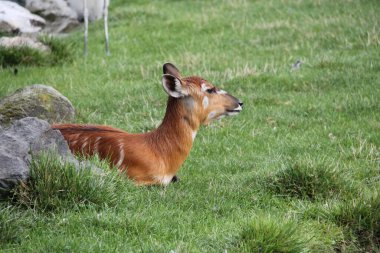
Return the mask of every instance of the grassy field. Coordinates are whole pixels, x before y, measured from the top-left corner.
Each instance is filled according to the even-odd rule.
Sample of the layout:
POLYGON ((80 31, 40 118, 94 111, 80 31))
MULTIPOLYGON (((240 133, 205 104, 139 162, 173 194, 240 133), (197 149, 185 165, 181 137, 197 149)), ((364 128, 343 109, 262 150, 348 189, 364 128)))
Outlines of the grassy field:
POLYGON ((82 57, 82 31, 78 30, 61 42, 73 52, 67 60, 51 66, 18 66, 18 75, 13 75, 13 68, 0 68, 0 97, 9 94, 18 88, 37 83, 51 85, 70 99, 77 110, 77 122, 107 124, 133 132, 143 132, 155 128, 163 118, 167 97, 161 86, 162 63, 174 62, 185 75, 199 75, 244 101, 245 108, 241 114, 201 129, 197 136, 191 153, 179 173, 181 182, 165 187, 136 187, 129 181, 111 173, 102 180, 91 174, 75 176, 67 166, 64 172, 55 162, 45 158, 35 163, 34 185, 14 202, 0 201, 0 251, 5 252, 380 252, 380 3, 376 0, 298 0, 246 1, 242 0, 178 1, 128 1, 116 0, 111 2, 110 13, 111 57, 105 55, 101 22, 91 25, 89 36, 89 54, 87 58, 82 57), (299 59, 303 63, 298 70, 292 70, 292 66, 299 59), (48 182, 44 181, 49 171, 57 178, 48 182), (58 193, 63 189, 72 193, 63 196, 58 193))

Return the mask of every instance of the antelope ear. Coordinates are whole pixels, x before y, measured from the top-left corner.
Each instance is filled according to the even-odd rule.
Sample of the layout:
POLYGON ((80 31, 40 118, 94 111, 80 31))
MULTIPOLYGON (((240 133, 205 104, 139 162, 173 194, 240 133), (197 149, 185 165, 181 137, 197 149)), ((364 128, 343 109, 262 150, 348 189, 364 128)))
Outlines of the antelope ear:
POLYGON ((163 74, 169 74, 174 76, 180 79, 181 77, 180 71, 172 64, 170 63, 165 63, 163 66, 163 74))
POLYGON ((169 95, 170 96, 176 98, 184 97, 184 96, 188 95, 187 91, 183 88, 182 81, 178 78, 172 75, 168 74, 164 74, 162 78, 162 83, 163 87, 165 90, 169 95))

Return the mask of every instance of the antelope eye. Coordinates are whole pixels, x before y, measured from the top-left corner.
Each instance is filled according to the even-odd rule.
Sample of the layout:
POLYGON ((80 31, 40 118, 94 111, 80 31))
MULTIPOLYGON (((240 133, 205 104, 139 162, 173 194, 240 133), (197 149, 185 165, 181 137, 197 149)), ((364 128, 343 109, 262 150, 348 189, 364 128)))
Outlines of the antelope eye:
POLYGON ((216 89, 214 88, 210 88, 205 91, 210 94, 215 93, 216 93, 216 89))

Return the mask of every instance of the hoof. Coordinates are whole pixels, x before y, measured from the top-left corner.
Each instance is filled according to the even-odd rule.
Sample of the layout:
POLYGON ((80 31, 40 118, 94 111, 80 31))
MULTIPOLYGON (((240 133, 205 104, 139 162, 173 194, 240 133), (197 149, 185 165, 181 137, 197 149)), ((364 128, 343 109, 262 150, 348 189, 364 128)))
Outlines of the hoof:
POLYGON ((179 176, 178 178, 176 175, 172 178, 171 183, 179 182, 180 178, 179 180, 179 176))

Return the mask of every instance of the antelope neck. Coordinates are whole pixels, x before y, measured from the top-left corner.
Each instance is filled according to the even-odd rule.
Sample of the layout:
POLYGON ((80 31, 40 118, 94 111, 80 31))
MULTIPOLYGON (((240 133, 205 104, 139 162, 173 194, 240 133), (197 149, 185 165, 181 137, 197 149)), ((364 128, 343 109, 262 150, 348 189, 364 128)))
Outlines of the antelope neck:
POLYGON ((174 151, 181 151, 181 153, 186 153, 186 157, 190 151, 193 142, 193 138, 194 132, 198 131, 200 124, 192 114, 189 107, 186 103, 188 103, 187 98, 175 98, 169 97, 168 101, 165 115, 163 120, 160 126, 153 132, 156 137, 157 144, 161 146, 165 145, 169 150, 167 151, 173 152, 179 154, 174 151))

